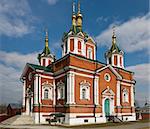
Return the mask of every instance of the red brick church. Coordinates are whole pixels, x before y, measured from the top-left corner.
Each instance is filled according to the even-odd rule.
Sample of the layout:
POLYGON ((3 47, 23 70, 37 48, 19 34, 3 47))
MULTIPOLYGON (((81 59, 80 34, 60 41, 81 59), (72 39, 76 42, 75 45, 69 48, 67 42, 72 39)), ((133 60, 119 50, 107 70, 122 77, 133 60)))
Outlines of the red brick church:
POLYGON ((115 32, 113 30, 112 39, 112 44, 109 49, 105 54, 106 60, 106 64, 98 61, 96 55, 96 44, 92 37, 82 30, 82 21, 83 17, 80 9, 80 5, 78 2, 78 9, 76 14, 75 10, 75 6, 73 3, 72 23, 71 27, 69 31, 63 34, 61 48, 62 46, 62 57, 59 59, 55 59, 55 56, 51 52, 49 48, 48 41, 48 32, 46 32, 45 42, 45 46, 43 52, 38 55, 39 65, 27 63, 25 67, 21 76, 21 79, 23 83, 23 104, 22 115, 30 115, 33 119, 35 123, 40 124, 48 123, 48 119, 52 116, 57 119, 60 123, 72 125, 80 124, 93 123, 103 123, 107 122, 110 117, 118 119, 122 121, 135 121, 134 93, 135 81, 133 77, 133 72, 126 70, 124 64, 124 52, 119 48, 117 44, 115 32))

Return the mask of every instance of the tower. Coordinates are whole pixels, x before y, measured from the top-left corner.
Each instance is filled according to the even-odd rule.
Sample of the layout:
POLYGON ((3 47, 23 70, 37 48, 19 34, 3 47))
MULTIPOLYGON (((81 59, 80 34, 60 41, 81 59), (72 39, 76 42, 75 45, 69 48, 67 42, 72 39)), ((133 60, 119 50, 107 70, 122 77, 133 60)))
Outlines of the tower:
POLYGON ((49 41, 48 36, 48 31, 46 30, 45 42, 45 46, 43 52, 42 53, 38 55, 38 59, 41 66, 45 66, 45 67, 49 65, 53 62, 54 62, 54 57, 55 59, 54 55, 51 54, 48 44, 49 43, 48 39, 49 41))
POLYGON ((111 50, 109 50, 105 53, 106 61, 107 64, 111 64, 113 66, 117 67, 124 68, 124 52, 122 50, 121 51, 117 45, 116 39, 115 28, 116 27, 113 27, 112 40, 112 45, 110 49, 111 50))
POLYGON ((77 12, 76 14, 75 8, 75 4, 73 1, 72 8, 72 25, 69 31, 70 32, 65 32, 62 39, 62 56, 66 56, 64 55, 71 53, 88 58, 92 60, 95 60, 96 58, 96 44, 95 42, 87 33, 83 32, 82 22, 83 18, 80 7, 80 1, 78 1, 78 7, 77 12))

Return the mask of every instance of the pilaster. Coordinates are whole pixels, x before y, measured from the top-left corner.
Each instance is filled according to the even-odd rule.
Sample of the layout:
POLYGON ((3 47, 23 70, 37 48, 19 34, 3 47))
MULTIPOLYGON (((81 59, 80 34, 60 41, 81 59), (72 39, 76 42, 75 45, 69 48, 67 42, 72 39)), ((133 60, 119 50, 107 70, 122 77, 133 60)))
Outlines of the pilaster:
POLYGON ((75 84, 74 73, 68 72, 67 75, 67 104, 74 104, 75 103, 74 90, 75 84))
POLYGON ((120 81, 118 79, 117 84, 117 104, 115 105, 120 106, 120 96, 121 98, 120 92, 121 88, 120 85, 120 81))

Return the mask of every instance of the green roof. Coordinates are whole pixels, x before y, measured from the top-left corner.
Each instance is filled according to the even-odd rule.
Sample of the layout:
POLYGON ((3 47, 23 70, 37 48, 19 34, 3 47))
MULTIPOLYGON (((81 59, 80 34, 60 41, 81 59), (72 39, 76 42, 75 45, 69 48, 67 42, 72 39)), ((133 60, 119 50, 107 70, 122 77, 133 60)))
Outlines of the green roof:
POLYGON ((116 43, 114 44, 112 44, 110 51, 111 52, 113 52, 115 49, 117 54, 118 53, 121 51, 117 45, 116 43))
POLYGON ((37 69, 40 70, 44 70, 46 72, 52 72, 52 68, 50 67, 46 67, 38 65, 27 63, 27 65, 28 65, 35 70, 37 69))
POLYGON ((89 37, 87 33, 83 32, 82 29, 81 29, 77 26, 72 25, 71 29, 67 32, 64 32, 63 39, 63 40, 69 36, 67 35, 71 32, 73 32, 74 35, 76 35, 81 32, 82 32, 85 38, 88 38, 89 37))

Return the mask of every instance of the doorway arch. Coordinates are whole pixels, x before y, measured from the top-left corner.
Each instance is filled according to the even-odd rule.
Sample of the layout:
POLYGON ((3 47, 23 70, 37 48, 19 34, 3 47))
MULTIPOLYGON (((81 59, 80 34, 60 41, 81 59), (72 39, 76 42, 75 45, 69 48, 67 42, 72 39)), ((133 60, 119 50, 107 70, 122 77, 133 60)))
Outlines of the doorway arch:
POLYGON ((110 100, 107 98, 105 101, 104 105, 105 115, 106 116, 110 116, 110 100))

